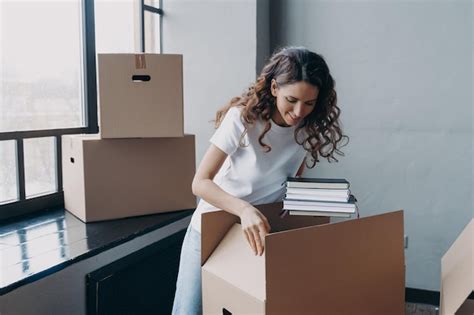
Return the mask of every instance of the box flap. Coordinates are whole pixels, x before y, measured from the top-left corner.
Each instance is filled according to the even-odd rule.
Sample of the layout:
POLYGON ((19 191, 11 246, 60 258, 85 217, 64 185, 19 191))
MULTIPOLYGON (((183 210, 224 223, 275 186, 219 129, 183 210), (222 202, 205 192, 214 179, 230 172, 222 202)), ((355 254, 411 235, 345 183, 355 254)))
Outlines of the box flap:
POLYGON ((265 301, 265 255, 259 256, 254 255, 244 235, 240 224, 234 224, 202 267, 205 271, 209 272, 261 301, 265 301))
POLYGON ((283 208, 283 202, 274 203, 255 206, 265 215, 269 222, 271 227, 271 233, 299 228, 324 224, 329 223, 329 217, 307 216, 293 216, 287 215, 281 218, 280 214, 283 208))
MULTIPOLYGON (((240 222, 240 218, 228 212, 222 210, 220 211, 216 211, 204 213, 202 215, 201 229, 202 233, 201 242, 201 265, 203 265, 233 224, 240 222)), ((254 206, 258 209, 265 215, 269 222, 271 227, 271 233, 291 229, 329 223, 329 217, 316 217, 286 216, 283 218, 279 217, 283 207, 283 202, 273 203, 254 206)))
POLYGON ((454 314, 464 302, 474 289, 474 262, 473 258, 474 252, 473 248, 474 244, 474 220, 471 220, 442 258, 441 261, 441 291, 440 298, 441 314, 454 314))
POLYGON ((474 300, 467 299, 456 312, 455 315, 470 315, 474 314, 474 300))
POLYGON ((225 211, 216 211, 212 212, 202 213, 201 228, 201 266, 204 265, 207 260, 217 246, 228 231, 234 224, 239 222, 239 218, 232 214, 225 211))
POLYGON ((266 276, 267 294, 266 313, 271 314, 302 314, 317 301, 318 313, 325 314, 404 314, 405 274, 404 263, 403 210, 389 213, 354 220, 287 231, 268 235, 266 239, 266 276))

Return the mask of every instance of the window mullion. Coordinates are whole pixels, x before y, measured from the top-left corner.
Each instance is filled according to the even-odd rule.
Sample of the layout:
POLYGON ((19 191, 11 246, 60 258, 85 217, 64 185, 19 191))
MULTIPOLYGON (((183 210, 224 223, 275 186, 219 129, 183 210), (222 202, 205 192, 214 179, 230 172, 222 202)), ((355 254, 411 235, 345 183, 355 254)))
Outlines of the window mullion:
POLYGON ((61 140, 61 136, 57 136, 55 137, 56 141, 56 147, 55 145, 56 150, 55 154, 56 158, 56 176, 57 192, 58 192, 62 191, 63 187, 62 176, 62 148, 61 144, 62 144, 61 140))
POLYGON ((86 111, 86 115, 87 121, 86 125, 89 133, 96 133, 99 131, 98 124, 97 101, 96 72, 96 56, 95 33, 95 23, 94 0, 82 0, 82 22, 83 60, 84 82, 84 107, 86 111))
POLYGON ((140 35, 140 49, 142 53, 146 53, 145 42, 146 42, 145 37, 145 11, 159 15, 160 34, 159 53, 162 53, 162 18, 163 14, 162 5, 162 0, 159 1, 159 5, 160 7, 158 8, 148 5, 145 4, 145 0, 140 0, 139 5, 139 13, 140 35))
POLYGON ((145 7, 144 0, 140 0, 139 18, 140 26, 140 41, 141 45, 140 49, 142 53, 145 53, 145 15, 144 17, 145 11, 144 13, 145 7))
POLYGON ((160 34, 159 51, 160 54, 163 53, 163 8, 163 0, 159 0, 159 5, 161 12, 159 19, 159 25, 160 29, 159 30, 160 34))
POLYGON ((24 143, 23 139, 17 139, 16 142, 16 148, 17 174, 18 192, 19 200, 21 201, 26 199, 25 188, 25 173, 24 152, 24 143))

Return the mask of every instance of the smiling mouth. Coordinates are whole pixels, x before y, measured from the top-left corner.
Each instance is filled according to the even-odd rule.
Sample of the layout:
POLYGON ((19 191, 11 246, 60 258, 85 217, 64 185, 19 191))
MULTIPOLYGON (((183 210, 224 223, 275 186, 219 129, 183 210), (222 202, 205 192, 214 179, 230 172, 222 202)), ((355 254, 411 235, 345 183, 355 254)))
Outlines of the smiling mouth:
POLYGON ((288 113, 288 114, 292 121, 297 122, 299 121, 299 119, 295 117, 290 113, 288 113))

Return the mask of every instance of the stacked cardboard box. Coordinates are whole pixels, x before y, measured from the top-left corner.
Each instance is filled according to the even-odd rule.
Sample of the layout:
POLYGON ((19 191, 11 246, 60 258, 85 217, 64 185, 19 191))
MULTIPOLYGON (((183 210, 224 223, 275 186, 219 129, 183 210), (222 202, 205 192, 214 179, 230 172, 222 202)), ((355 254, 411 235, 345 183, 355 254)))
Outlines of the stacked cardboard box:
POLYGON ((255 256, 244 238, 237 217, 224 211, 205 213, 202 218, 202 281, 204 314, 390 314, 399 315, 405 313, 405 274, 403 236, 403 210, 328 225, 328 217, 279 216, 283 203, 256 206, 268 219, 272 229, 265 237, 265 250, 263 256, 255 256))
POLYGON ((474 290, 474 220, 471 220, 442 258, 441 263, 441 281, 440 304, 440 314, 445 315, 458 314, 456 315, 470 314, 474 314, 474 301, 468 298, 474 290))
POLYGON ((62 139, 63 184, 64 190, 65 208, 85 222, 97 221, 163 212, 195 208, 196 199, 191 190, 191 185, 195 170, 195 140, 193 135, 184 135, 183 118, 183 92, 182 55, 150 54, 98 54, 98 79, 100 134, 94 135, 65 135, 62 139))

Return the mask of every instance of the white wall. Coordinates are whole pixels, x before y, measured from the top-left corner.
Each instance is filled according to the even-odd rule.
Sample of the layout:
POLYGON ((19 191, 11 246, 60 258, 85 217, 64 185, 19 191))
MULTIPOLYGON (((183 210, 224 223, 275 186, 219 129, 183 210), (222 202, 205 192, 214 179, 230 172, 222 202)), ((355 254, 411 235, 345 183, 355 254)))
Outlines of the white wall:
POLYGON ((344 149, 346 156, 337 164, 322 163, 306 174, 312 176, 346 177, 351 183, 353 192, 359 200, 362 216, 399 209, 405 209, 405 231, 409 238, 409 247, 406 251, 407 287, 439 291, 441 257, 473 215, 473 196, 472 63, 472 1, 297 1, 279 0, 272 3, 272 48, 282 45, 303 45, 322 54, 326 58, 336 82, 344 129, 351 139, 350 145, 344 149))
POLYGON ((163 19, 163 53, 183 53, 184 89, 184 112, 185 132, 196 135, 197 166, 209 145, 208 141, 214 130, 211 120, 215 119, 216 110, 223 106, 234 96, 240 95, 255 78, 257 45, 256 40, 256 0, 223 1, 215 0, 196 1, 190 0, 167 0, 162 2, 165 15, 163 19))

